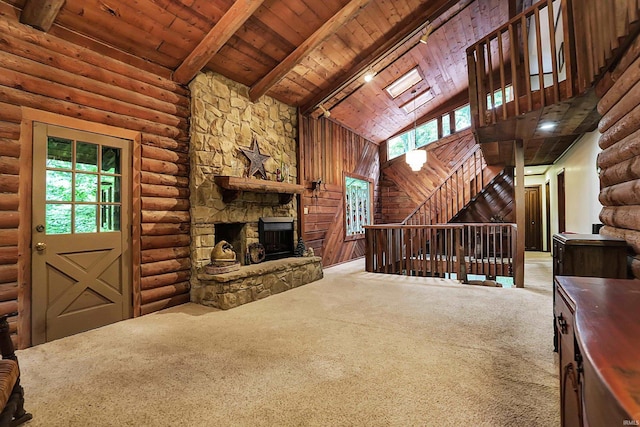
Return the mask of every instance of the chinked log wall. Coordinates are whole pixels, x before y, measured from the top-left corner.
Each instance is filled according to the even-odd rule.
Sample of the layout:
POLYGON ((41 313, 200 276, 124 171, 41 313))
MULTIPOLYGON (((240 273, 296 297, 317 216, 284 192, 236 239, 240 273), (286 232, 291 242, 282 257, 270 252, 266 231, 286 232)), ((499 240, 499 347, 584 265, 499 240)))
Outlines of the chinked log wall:
MULTIPOLYGON (((30 204, 30 194, 19 194, 19 180, 31 180, 31 171, 20 166, 27 161, 20 158, 22 106, 133 131, 140 132, 139 162, 134 163, 133 182, 140 182, 140 199, 133 201, 133 217, 141 223, 133 238, 138 240, 141 251, 133 257, 140 260, 134 267, 134 312, 136 316, 188 301, 190 269, 188 122, 190 102, 188 90, 171 81, 169 69, 162 77, 62 40, 7 19, 0 15, 0 302, 0 315, 21 310, 17 322, 20 348, 30 344, 30 283, 24 282, 29 276, 30 217, 20 217, 27 210, 23 204, 30 204), (25 256, 18 257, 20 239, 25 245, 25 256)), ((12 319, 12 328, 16 329, 16 319, 12 319)))
MULTIPOLYGON (((349 130, 330 120, 323 118, 317 119, 302 117, 299 122, 301 129, 299 172, 303 178, 302 183, 306 187, 302 197, 301 216, 302 236, 307 245, 313 248, 316 255, 322 256, 323 266, 336 264, 364 256, 365 250, 364 238, 345 242, 344 217, 344 172, 371 179, 374 185, 374 206, 377 206, 378 194, 377 188, 379 169, 378 146, 349 130), (322 183, 316 190, 312 190, 312 181, 322 179, 322 183), (308 209, 308 215, 304 214, 304 208, 308 209)), ((379 218, 373 220, 378 222, 379 218)))
POLYGON ((640 279, 640 223, 640 37, 637 37, 615 69, 605 77, 598 87, 601 97, 597 110, 603 115, 598 128, 602 135, 598 144, 603 150, 598 157, 598 165, 601 169, 600 175, 601 189, 599 199, 604 207, 600 214, 600 219, 605 226, 600 233, 608 236, 624 238, 634 250, 635 254, 631 263, 634 276, 640 279))

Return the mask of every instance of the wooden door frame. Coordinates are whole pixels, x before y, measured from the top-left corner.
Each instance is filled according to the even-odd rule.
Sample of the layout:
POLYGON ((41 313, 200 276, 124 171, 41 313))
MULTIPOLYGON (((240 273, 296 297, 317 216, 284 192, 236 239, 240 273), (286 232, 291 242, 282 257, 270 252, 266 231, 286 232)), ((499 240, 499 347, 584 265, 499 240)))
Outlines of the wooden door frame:
POLYGON ((546 252, 551 252, 551 206, 550 208, 551 200, 550 182, 548 179, 545 183, 545 198, 546 206, 545 204, 546 226, 546 238, 547 236, 546 243, 547 241, 546 248, 546 252))
POLYGON ((141 132, 111 126, 56 114, 22 106, 22 116, 20 138, 20 169, 19 192, 20 219, 18 231, 18 321, 18 348, 23 349, 32 346, 32 287, 31 274, 32 262, 31 255, 32 223, 32 204, 31 195, 33 184, 33 122, 39 122, 125 139, 132 141, 131 192, 131 266, 133 317, 141 315, 140 273, 141 199, 140 173, 141 169, 141 132))
POLYGON ((565 168, 557 172, 556 178, 557 188, 556 194, 557 208, 558 229, 558 233, 562 233, 566 231, 566 183, 565 168), (563 183, 561 188, 560 183, 563 183))
MULTIPOLYGON (((531 189, 535 189, 538 193, 539 199, 538 203, 540 216, 539 214, 540 223, 538 227, 540 232, 539 232, 537 237, 539 250, 543 252, 543 242, 542 233, 543 231, 541 226, 542 222, 542 190, 541 185, 525 185, 525 192, 527 188, 531 189)), ((528 212, 527 206, 526 206, 528 198, 525 198, 525 211, 528 212)), ((526 242, 526 236, 525 239, 526 242)))

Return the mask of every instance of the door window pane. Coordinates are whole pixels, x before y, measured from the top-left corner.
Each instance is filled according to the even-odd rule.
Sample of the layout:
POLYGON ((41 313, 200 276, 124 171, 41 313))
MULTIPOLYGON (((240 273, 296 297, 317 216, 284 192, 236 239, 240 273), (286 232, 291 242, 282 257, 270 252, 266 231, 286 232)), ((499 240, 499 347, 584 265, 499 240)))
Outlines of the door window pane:
POLYGON ((114 174, 121 174, 120 166, 121 162, 120 160, 121 150, 118 148, 102 146, 102 172, 114 174))
POLYGON ((71 204, 51 204, 47 203, 45 215, 46 221, 46 229, 45 227, 46 234, 67 234, 71 233, 71 204))
POLYGON ((101 205, 101 232, 120 231, 120 205, 101 205))
POLYGON ((76 174, 75 191, 75 202, 97 202, 98 182, 98 175, 79 173, 76 174))
POLYGON ((72 172, 64 172, 53 170, 46 170, 46 201, 72 201, 72 172))
POLYGON ((76 151, 76 170, 83 171, 93 172, 97 172, 98 168, 98 146, 94 144, 81 142, 77 142, 76 151))
POLYGON ((97 232, 97 223, 96 225, 97 218, 96 214, 97 210, 97 205, 75 205, 75 225, 74 229, 75 233, 93 233, 97 232))
POLYGON ((73 141, 66 139, 54 137, 49 137, 47 143, 47 155, 46 166, 50 168, 71 169, 72 167, 72 155, 73 141))
POLYGON ((114 176, 101 176, 101 202, 118 203, 120 202, 120 177, 114 176))

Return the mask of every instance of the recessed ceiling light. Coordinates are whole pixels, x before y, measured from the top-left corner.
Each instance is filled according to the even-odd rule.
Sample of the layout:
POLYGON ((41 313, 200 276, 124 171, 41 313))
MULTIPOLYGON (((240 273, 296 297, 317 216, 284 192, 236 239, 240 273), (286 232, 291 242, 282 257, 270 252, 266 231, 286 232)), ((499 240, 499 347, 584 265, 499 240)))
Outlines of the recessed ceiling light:
POLYGON ((552 122, 547 122, 540 125, 540 129, 543 130, 550 130, 555 128, 556 126, 556 124, 552 122))
POLYGON ((396 81, 387 87, 386 90, 392 98, 396 98, 407 90, 415 85, 422 80, 422 78, 416 67, 396 80, 396 81))

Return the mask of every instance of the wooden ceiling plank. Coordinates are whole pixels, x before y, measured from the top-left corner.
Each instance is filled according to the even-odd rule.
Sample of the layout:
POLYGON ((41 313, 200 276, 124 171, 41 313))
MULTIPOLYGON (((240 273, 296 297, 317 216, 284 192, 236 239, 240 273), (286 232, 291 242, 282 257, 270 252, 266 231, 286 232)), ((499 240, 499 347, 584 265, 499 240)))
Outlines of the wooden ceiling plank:
POLYGON ((278 65, 265 76, 255 84, 251 88, 249 92, 250 98, 254 101, 267 92, 272 86, 276 84, 308 54, 327 38, 337 31, 340 27, 357 15, 371 0, 352 0, 301 44, 278 65))
POLYGON ((49 31, 59 12, 66 0, 27 0, 20 15, 20 22, 29 25, 45 32, 49 31))
POLYGON ((398 48, 405 40, 408 37, 428 19, 433 16, 436 11, 433 9, 442 10, 448 9, 451 5, 456 3, 456 0, 450 0, 438 7, 434 8, 433 3, 429 3, 396 25, 389 33, 394 35, 390 38, 382 40, 386 41, 377 47, 373 52, 358 63, 355 67, 343 74, 343 78, 336 82, 330 87, 315 97, 302 108, 303 114, 307 114, 317 107, 318 104, 330 94, 335 92, 368 69, 374 63, 378 61, 390 52, 398 48))
POLYGON ((253 14, 258 7, 262 4, 264 0, 237 0, 192 52, 187 57, 179 67, 175 71, 173 75, 174 80, 179 83, 184 84, 188 83, 209 61, 235 33, 253 14))

